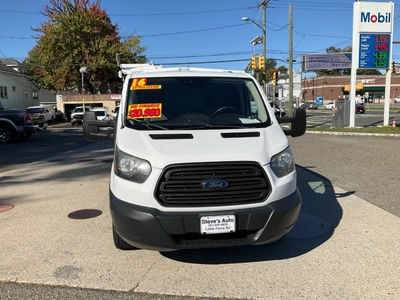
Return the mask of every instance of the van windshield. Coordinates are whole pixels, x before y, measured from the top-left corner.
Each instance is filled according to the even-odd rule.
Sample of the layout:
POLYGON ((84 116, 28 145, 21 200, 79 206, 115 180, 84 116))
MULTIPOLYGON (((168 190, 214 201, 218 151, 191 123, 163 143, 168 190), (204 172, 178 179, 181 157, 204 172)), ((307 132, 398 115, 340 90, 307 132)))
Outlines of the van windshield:
POLYGON ((124 109, 125 119, 125 124, 129 127, 142 130, 151 130, 157 128, 171 129, 222 128, 244 128, 265 127, 271 125, 271 120, 265 107, 259 91, 251 79, 243 78, 219 77, 161 77, 159 78, 134 78, 130 80, 127 98, 127 105, 124 109), (148 126, 152 124, 158 126, 148 126))

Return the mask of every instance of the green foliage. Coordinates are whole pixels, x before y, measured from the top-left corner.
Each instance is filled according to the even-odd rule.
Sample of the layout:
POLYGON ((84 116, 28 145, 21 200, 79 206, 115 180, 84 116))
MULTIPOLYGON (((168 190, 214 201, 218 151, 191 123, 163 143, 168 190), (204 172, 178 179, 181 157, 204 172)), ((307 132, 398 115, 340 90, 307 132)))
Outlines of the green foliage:
POLYGON ((268 82, 273 79, 272 78, 272 74, 275 72, 279 72, 285 74, 287 73, 288 69, 284 66, 277 67, 277 61, 274 59, 267 59, 265 65, 266 72, 263 71, 265 70, 257 70, 256 69, 254 77, 259 78, 259 80, 262 84, 263 81, 268 82))
POLYGON ((125 40, 119 37, 117 25, 113 25, 105 10, 101 9, 99 0, 89 4, 89 0, 50 0, 51 6, 45 6, 43 14, 49 18, 47 22, 42 23, 41 28, 33 29, 38 32, 37 43, 31 50, 28 59, 24 62, 29 66, 28 70, 42 89, 53 90, 79 90, 81 79, 80 67, 87 67, 87 72, 84 77, 86 92, 95 93, 102 82, 118 81, 118 68, 116 62, 116 54, 123 54, 124 60, 130 63, 146 63, 146 57, 142 54, 147 48, 140 46, 141 36, 133 36, 125 40))
MULTIPOLYGON (((316 71, 317 76, 334 76, 347 75, 351 75, 351 69, 336 69, 332 70, 320 70, 316 71)), ((326 49, 326 53, 351 53, 352 51, 352 46, 348 46, 342 49, 332 46, 326 49)), ((376 69, 358 69, 357 72, 358 75, 381 75, 381 73, 376 69)))

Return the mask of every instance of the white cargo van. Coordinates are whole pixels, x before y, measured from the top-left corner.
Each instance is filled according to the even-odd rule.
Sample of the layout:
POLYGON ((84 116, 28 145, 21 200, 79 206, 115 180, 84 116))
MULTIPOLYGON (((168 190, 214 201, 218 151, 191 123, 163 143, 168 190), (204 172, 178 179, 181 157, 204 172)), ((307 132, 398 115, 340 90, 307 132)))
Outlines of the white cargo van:
POLYGON ((114 139, 114 160, 112 166, 109 191, 113 233, 115 246, 124 250, 136 248, 164 251, 183 249, 245 245, 260 245, 273 242, 285 236, 294 226, 298 218, 302 199, 296 184, 296 171, 291 148, 285 135, 298 136, 304 134, 306 126, 306 114, 304 110, 295 110, 293 117, 277 118, 258 82, 251 76, 242 71, 233 71, 190 68, 163 68, 155 66, 142 66, 137 68, 121 65, 125 77, 119 114, 114 121, 98 121, 93 112, 84 112, 83 129, 86 138, 93 141, 114 139), (114 130, 110 133, 99 128, 113 126, 114 130))

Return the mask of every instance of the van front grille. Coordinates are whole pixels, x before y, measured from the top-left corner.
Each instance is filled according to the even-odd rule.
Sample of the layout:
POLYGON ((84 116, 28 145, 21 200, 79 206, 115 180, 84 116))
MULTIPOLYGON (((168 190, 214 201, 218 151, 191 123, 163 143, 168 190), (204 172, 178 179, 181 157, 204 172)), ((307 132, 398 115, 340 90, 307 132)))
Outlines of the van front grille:
POLYGON ((239 205, 263 202, 267 198, 270 193, 270 185, 267 176, 262 168, 259 164, 251 162, 225 162, 223 163, 202 163, 171 165, 166 168, 161 175, 155 191, 155 197, 160 204, 167 207, 190 207, 239 205), (209 189, 205 187, 205 182, 215 181, 226 183, 226 187, 219 189, 209 189))

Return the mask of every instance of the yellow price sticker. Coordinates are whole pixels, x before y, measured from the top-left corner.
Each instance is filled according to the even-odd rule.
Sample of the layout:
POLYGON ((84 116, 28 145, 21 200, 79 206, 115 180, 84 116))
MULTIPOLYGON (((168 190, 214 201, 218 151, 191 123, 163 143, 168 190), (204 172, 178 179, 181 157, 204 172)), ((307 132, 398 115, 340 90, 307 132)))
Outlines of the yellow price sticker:
POLYGON ((134 78, 131 83, 130 88, 130 90, 138 90, 155 89, 161 89, 161 85, 147 85, 147 78, 134 78))

